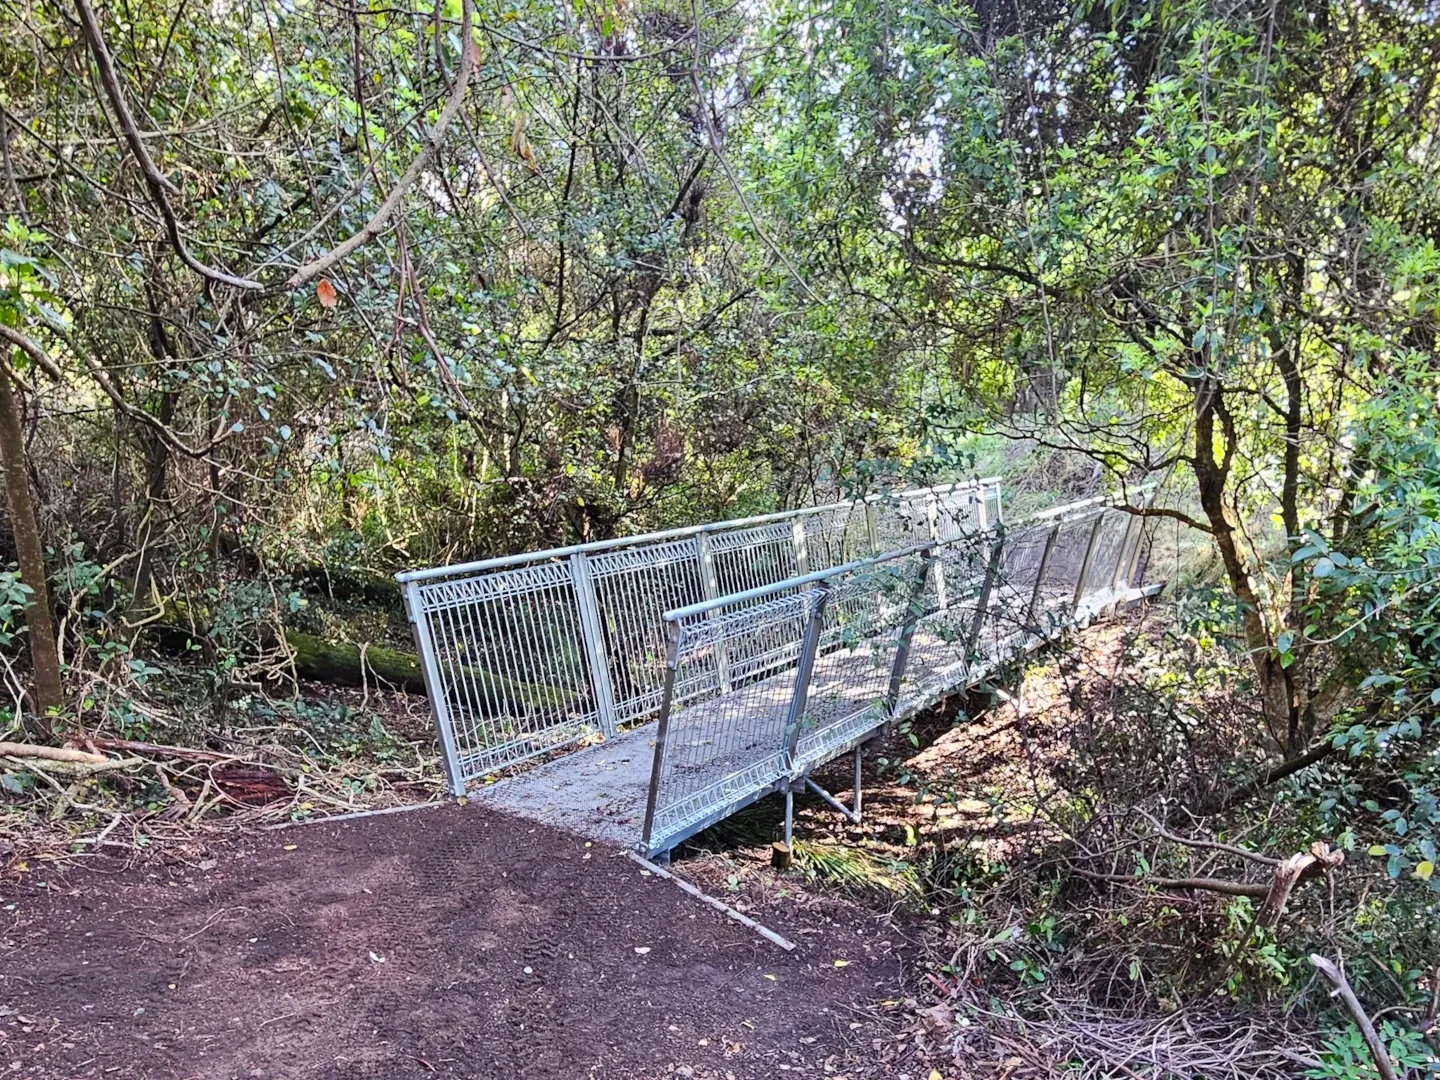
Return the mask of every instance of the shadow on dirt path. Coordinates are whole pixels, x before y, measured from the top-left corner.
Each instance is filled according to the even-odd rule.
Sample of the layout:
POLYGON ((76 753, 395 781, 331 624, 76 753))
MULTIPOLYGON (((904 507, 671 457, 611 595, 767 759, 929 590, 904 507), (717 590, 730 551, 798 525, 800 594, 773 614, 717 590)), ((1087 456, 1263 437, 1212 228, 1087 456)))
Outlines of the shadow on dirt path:
POLYGON ((788 1074, 840 1076, 834 1056, 870 1043, 867 1017, 850 1009, 895 992, 901 969, 898 935, 858 907, 771 909, 759 915, 800 945, 789 955, 616 854, 563 832, 473 805, 283 830, 216 847, 197 865, 72 868, 38 888, 39 869, 7 897, 0 964, 0 1075, 79 1078, 342 1077, 646 1078, 672 1076, 742 1080, 788 1074))

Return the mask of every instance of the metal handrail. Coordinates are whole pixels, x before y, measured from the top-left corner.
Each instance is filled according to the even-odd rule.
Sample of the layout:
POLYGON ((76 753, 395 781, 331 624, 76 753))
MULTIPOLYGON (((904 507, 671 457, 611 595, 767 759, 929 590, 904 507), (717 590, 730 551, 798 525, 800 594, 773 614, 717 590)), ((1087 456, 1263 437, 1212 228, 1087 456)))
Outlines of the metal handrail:
MULTIPOLYGON (((663 619, 667 622, 675 622, 724 607, 754 601, 894 560, 925 550, 947 547, 962 539, 974 540, 976 533, 947 539, 919 541, 872 557, 800 575, 752 589, 716 597, 664 612, 663 619)), ((1012 523, 994 523, 985 532, 1014 531, 1036 524, 1069 523, 1086 518, 1092 511, 1115 508, 1114 496, 1105 495, 1035 513, 1012 523)), ((1134 489, 1137 494, 1147 494, 1155 488, 1153 484, 1134 489)))
MULTIPOLYGON (((924 706, 934 695, 968 685, 1001 662, 1050 638, 1050 630, 1036 623, 1043 586, 1073 591, 1045 602, 1046 620, 1068 623, 1106 611, 1127 591, 1143 538, 1133 515, 1119 531, 1115 497, 1103 496, 1033 514, 1009 526, 998 522, 951 537, 915 542, 879 555, 665 611, 669 645, 640 849, 654 855, 772 790, 787 795, 787 833, 791 792, 815 766, 859 746, 884 724, 924 706), (879 624, 851 644, 821 646, 821 627, 834 592, 848 588, 844 580, 919 554, 908 603, 892 610, 898 625, 879 624), (701 699, 680 692, 680 668, 720 657, 751 631, 771 637, 781 625, 791 625, 803 609, 804 633, 787 648, 764 647, 780 663, 753 669, 747 683, 701 699), (879 696, 877 706, 864 706, 869 690, 841 695, 849 704, 837 720, 833 709, 802 748, 800 730, 821 649, 856 648, 856 655, 831 666, 826 685, 868 679, 879 696), (901 700, 916 627, 933 619, 958 623, 959 664, 948 660, 901 700), (969 545, 984 555, 974 563, 975 575, 955 581, 979 586, 950 615, 938 580, 946 553, 964 552, 969 545), (1012 537, 1023 552, 1043 538, 1043 553, 1022 593, 1011 588, 1000 601, 1001 569, 1012 537), (1083 556, 1056 580, 1047 577, 1062 529, 1083 542, 1083 556), (667 760, 675 722, 681 723, 685 758, 673 767, 667 760), (894 652, 887 680, 872 665, 888 648, 894 652), (1013 615, 1016 629, 1002 633, 1003 608, 1013 615), (783 733, 778 729, 777 701, 785 701, 783 733), (777 597, 804 605, 789 613, 777 597), (733 726, 740 732, 738 740, 724 733, 733 726), (981 644, 988 619, 991 639, 981 644)), ((929 654, 954 648, 954 643, 931 632, 929 654)), ((1149 496, 1155 486, 1145 485, 1126 494, 1149 496)))
POLYGON ((716 597, 664 612, 662 618, 667 622, 677 622, 724 607, 747 603, 828 580, 832 578, 899 559, 914 553, 953 542, 953 539, 945 541, 924 540, 886 552, 880 555, 793 577, 777 582, 743 591, 716 597))
POLYGON ((927 488, 915 488, 892 494, 882 493, 822 505, 603 540, 398 573, 394 577, 400 584, 506 568, 534 562, 612 550, 623 547, 661 542, 796 519, 866 505, 879 505, 891 500, 898 501, 926 496, 941 496, 969 490, 981 492, 997 487, 1002 481, 1000 477, 986 477, 927 488))

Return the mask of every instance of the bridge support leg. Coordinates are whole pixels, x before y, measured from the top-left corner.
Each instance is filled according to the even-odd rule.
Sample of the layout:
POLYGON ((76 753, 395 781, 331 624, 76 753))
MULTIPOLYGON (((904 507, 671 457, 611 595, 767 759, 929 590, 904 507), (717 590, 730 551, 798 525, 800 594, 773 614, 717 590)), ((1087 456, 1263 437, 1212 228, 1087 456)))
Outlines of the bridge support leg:
POLYGON ((861 745, 856 745, 854 752, 853 779, 854 786, 852 803, 855 823, 859 825, 862 808, 862 783, 863 749, 861 745))
POLYGON ((860 825, 862 818, 862 780, 863 746, 858 744, 853 750, 853 798, 851 807, 847 807, 833 795, 808 776, 803 780, 803 787, 808 788, 821 798, 825 803, 838 812, 853 824, 860 825))

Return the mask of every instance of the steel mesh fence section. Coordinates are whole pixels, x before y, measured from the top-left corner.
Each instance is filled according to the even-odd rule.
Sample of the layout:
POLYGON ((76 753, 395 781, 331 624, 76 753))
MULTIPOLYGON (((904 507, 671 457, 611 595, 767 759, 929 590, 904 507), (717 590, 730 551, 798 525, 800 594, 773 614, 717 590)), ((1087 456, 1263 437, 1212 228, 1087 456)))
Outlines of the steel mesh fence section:
POLYGON ((778 582, 797 575, 800 571, 797 563, 794 530, 789 521, 770 525, 715 534, 710 540, 718 593, 722 595, 734 594, 778 582))
MULTIPOLYGON (((590 557, 606 660, 613 688, 617 723, 625 723, 655 714, 660 705, 665 672, 666 650, 663 612, 700 601, 704 595, 695 541, 688 539, 639 549, 623 549, 590 557)), ((707 689, 718 689, 713 669, 707 689)))
POLYGON ((943 690, 964 682, 977 658, 977 619, 987 592, 987 579, 999 533, 992 528, 981 532, 962 533, 936 549, 936 566, 926 590, 923 611, 913 640, 897 704, 897 712, 913 711, 919 701, 931 699, 943 690), (937 583, 943 583, 944 604, 939 602, 937 583))
POLYGON ((1035 631, 1031 623, 1030 605, 1044 560, 1049 526, 1029 524, 1005 530, 1002 554, 992 586, 992 595, 986 619, 986 629, 979 647, 984 656, 998 660, 1015 648, 1022 648, 1035 631))
POLYGON ((937 496, 935 538, 942 541, 953 539, 964 534, 973 533, 984 528, 986 524, 982 519, 983 501, 980 495, 970 489, 937 496))
POLYGON ((580 615, 568 566, 549 562, 507 571, 482 578, 428 583, 417 588, 434 655, 432 668, 439 682, 438 694, 461 776, 474 775, 566 745, 595 730, 597 711, 581 641, 580 615))
POLYGON ((808 571, 827 569, 871 555, 865 521, 865 506, 857 503, 831 509, 803 518, 803 531, 808 571))
POLYGON ((819 649, 807 689, 805 705, 790 736, 789 761, 791 776, 798 776, 828 760, 885 721, 889 714, 888 695, 900 640, 906 621, 919 613, 911 610, 927 557, 918 552, 841 578, 833 584, 825 606, 819 649))
POLYGON ((648 819, 652 848, 673 836, 690 833, 735 803, 774 783, 784 774, 786 719, 795 684, 792 670, 774 672, 768 660, 778 653, 797 655, 817 594, 805 590, 725 610, 707 612, 679 622, 674 650, 674 705, 681 705, 688 695, 682 688, 698 683, 723 651, 727 658, 740 658, 729 692, 675 708, 662 720, 663 732, 658 740, 648 819))
POLYGON ((1128 546, 1128 532, 1132 516, 1118 511, 1108 510, 1101 514, 1088 573, 1082 591, 1082 598, 1108 592, 1118 571, 1122 546, 1128 546))

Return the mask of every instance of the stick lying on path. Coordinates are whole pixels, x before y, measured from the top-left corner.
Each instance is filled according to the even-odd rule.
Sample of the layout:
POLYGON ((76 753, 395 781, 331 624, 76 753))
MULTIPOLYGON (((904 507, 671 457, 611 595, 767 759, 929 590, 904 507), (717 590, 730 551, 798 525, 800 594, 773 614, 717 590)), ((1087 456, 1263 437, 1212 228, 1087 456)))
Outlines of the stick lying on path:
POLYGON ((749 928, 788 952, 795 948, 796 944, 758 923, 719 900, 706 894, 689 882, 675 875, 654 863, 627 849, 623 849, 623 854, 655 875, 671 881, 685 892, 720 911, 739 923, 749 928))

